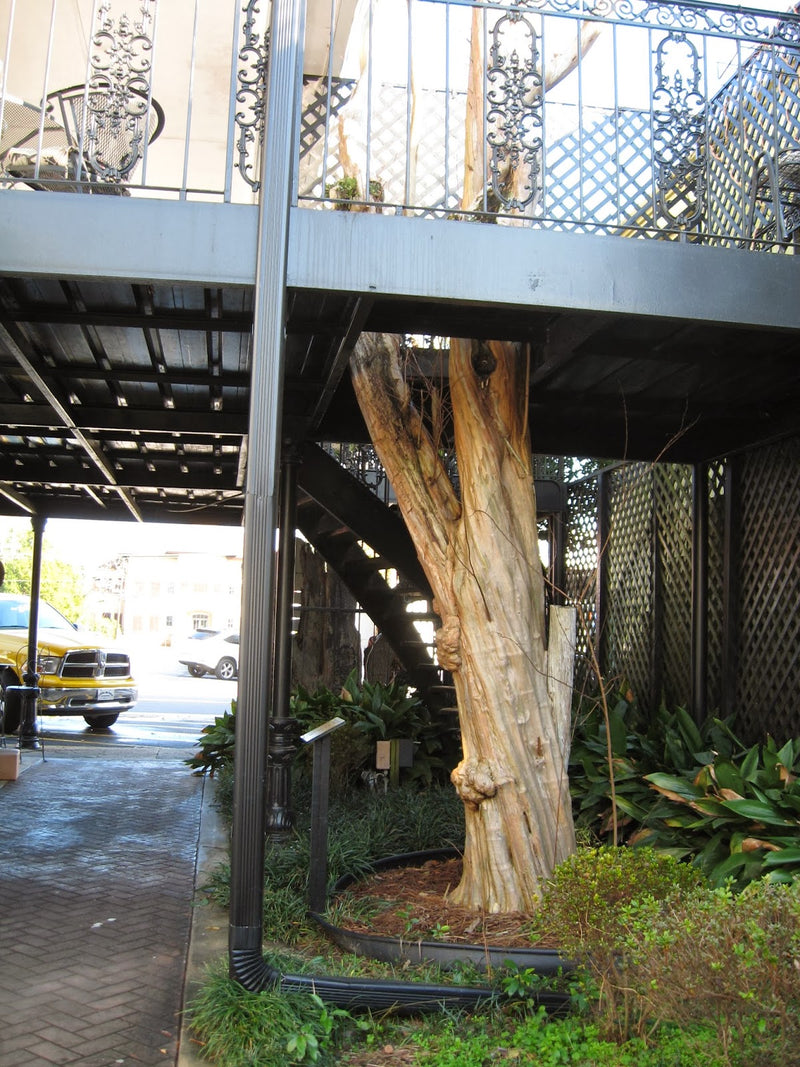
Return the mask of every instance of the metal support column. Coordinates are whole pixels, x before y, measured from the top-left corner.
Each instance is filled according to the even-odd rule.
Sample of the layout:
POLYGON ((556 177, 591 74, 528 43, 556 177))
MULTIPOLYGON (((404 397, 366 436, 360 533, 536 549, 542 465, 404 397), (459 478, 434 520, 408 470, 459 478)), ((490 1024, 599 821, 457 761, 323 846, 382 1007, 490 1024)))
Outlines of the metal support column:
POLYGON ((231 975, 249 988, 262 986, 265 965, 261 951, 265 834, 265 785, 268 706, 274 690, 272 680, 277 469, 278 465, 285 333, 286 272, 289 216, 298 140, 298 121, 304 34, 304 5, 302 0, 273 0, 261 175, 254 317, 244 538, 241 659, 238 690, 231 853, 231 893, 229 915, 229 959, 231 975))
POLYGON ((274 841, 284 841, 290 837, 293 824, 293 813, 291 809, 291 762, 296 751, 295 736, 297 723, 290 714, 292 635, 292 624, 295 560, 295 538, 297 499, 297 465, 300 456, 289 447, 284 454, 281 470, 281 516, 279 542, 276 633, 275 652, 275 687, 273 712, 269 727, 267 775, 266 822, 268 838, 274 841))
POLYGON ((722 623, 723 627, 720 711, 723 717, 731 716, 735 711, 738 680, 738 637, 740 584, 738 578, 741 541, 740 521, 741 517, 740 482, 741 457, 735 456, 728 459, 725 466, 724 497, 723 574, 723 606, 722 623))
POLYGON ((707 711, 708 579, 708 474, 706 464, 698 463, 693 466, 692 547, 692 612, 691 619, 692 641, 692 689, 691 704, 693 717, 699 725, 706 719, 707 711))
POLYGON ((41 588, 41 571, 44 529, 47 521, 45 516, 33 515, 31 521, 33 532, 33 544, 27 658, 27 669, 23 676, 24 688, 21 694, 21 714, 18 748, 38 749, 41 744, 37 730, 37 709, 39 690, 38 686, 39 676, 36 669, 38 660, 38 619, 41 588))

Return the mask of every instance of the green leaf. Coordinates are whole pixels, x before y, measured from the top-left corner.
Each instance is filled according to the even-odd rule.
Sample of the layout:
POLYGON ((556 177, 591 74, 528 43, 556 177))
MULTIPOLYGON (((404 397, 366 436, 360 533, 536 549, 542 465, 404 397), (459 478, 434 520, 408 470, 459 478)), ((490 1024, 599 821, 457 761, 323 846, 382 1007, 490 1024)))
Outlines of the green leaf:
POLYGON ((718 761, 714 763, 714 773, 719 787, 725 789, 733 791, 743 797, 747 791, 746 787, 745 780, 733 763, 726 761, 718 761))
POLYGON ((741 763, 740 770, 740 774, 742 778, 748 781, 754 781, 757 777, 760 755, 758 746, 753 746, 748 752, 741 763))
POLYGON ((691 715, 683 707, 678 707, 675 712, 676 722, 679 730, 689 751, 693 753, 699 752, 703 747, 703 741, 699 731, 691 715))
POLYGON ((789 740, 780 750, 777 754, 777 758, 780 764, 785 768, 790 771, 792 770, 795 762, 795 744, 793 740, 789 740))
POLYGON ((779 825, 783 826, 791 824, 791 820, 787 820, 783 815, 772 806, 761 801, 759 800, 739 800, 723 801, 722 805, 729 810, 744 818, 772 825, 779 825))
POLYGON ((615 756, 621 756, 625 755, 627 747, 627 727, 623 717, 614 709, 609 714, 609 723, 612 751, 615 756))
POLYGON ((791 848, 785 848, 778 851, 772 851, 767 853, 764 862, 766 866, 770 867, 783 866, 792 864, 796 864, 800 865, 800 847, 793 847, 791 848))
POLYGON ((703 790, 683 778, 660 772, 655 772, 644 776, 644 780, 649 782, 657 790, 663 794, 679 801, 688 802, 704 796, 703 790))

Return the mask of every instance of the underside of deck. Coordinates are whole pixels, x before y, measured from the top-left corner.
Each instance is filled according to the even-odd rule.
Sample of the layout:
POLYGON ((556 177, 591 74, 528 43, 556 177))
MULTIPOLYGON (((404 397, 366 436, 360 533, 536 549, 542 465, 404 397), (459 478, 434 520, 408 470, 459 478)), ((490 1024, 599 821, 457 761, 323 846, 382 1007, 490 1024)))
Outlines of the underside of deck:
MULTIPOLYGON (((800 431, 800 313, 794 256, 520 227, 297 209, 290 211, 283 390, 283 436, 294 441, 365 441, 366 435, 349 380, 348 354, 362 330, 412 335, 420 376, 447 376, 447 337, 501 338, 526 343, 530 356, 530 409, 533 449, 541 454, 697 462, 749 449, 800 431)), ((0 369, 0 439, 3 443, 0 512, 234 524, 241 522, 250 420, 251 338, 256 268, 257 208, 244 206, 0 191, 0 369)))

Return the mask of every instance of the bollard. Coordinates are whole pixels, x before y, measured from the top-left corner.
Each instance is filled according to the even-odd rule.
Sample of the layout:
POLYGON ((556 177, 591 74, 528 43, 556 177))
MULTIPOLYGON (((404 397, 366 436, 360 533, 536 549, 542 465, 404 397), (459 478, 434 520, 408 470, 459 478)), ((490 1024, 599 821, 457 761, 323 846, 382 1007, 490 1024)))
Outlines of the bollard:
POLYGON ((325 907, 327 884, 327 843, 331 734, 345 723, 344 719, 336 717, 301 735, 301 742, 313 744, 312 792, 310 858, 308 886, 309 908, 315 912, 322 912, 325 907))

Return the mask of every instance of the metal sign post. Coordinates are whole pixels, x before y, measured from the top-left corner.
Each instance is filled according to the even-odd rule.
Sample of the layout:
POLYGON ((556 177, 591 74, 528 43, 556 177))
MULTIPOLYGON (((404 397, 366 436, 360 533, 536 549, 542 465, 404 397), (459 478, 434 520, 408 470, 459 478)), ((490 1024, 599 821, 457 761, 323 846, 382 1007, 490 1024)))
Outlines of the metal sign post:
POLYGON ((345 723, 344 719, 336 717, 301 735, 300 740, 307 744, 314 744, 313 752, 310 863, 308 885, 309 907, 313 912, 322 912, 325 906, 327 883, 327 843, 331 734, 345 723))

